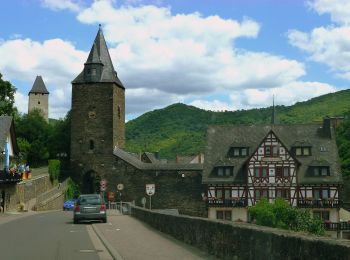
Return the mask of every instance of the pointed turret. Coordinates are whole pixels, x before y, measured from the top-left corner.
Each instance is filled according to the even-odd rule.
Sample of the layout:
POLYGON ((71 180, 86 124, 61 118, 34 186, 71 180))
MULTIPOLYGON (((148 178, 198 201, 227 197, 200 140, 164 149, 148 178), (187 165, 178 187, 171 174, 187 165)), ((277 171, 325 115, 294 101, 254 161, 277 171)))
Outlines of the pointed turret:
POLYGON ((125 88, 121 82, 118 77, 113 65, 102 30, 100 26, 87 60, 85 64, 82 72, 74 79, 72 83, 91 83, 95 82, 112 83, 116 83, 120 87, 125 88))
POLYGON ((274 125, 276 124, 276 115, 275 108, 274 99, 274 95, 273 98, 273 102, 272 111, 271 120, 271 124, 274 125))
POLYGON ((49 93, 41 76, 37 76, 32 87, 32 88, 28 94, 28 95, 32 93, 43 94, 49 94, 49 93))

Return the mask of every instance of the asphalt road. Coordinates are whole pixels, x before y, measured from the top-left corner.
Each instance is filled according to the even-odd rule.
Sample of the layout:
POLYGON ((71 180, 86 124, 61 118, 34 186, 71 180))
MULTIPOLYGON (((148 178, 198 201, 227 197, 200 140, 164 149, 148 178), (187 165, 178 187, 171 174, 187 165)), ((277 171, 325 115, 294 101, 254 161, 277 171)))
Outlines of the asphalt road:
POLYGON ((0 259, 13 260, 63 260, 77 260, 82 259, 86 260, 111 259, 109 255, 92 230, 92 225, 87 223, 74 225, 72 221, 72 212, 57 212, 37 214, 17 219, 0 225, 0 259))

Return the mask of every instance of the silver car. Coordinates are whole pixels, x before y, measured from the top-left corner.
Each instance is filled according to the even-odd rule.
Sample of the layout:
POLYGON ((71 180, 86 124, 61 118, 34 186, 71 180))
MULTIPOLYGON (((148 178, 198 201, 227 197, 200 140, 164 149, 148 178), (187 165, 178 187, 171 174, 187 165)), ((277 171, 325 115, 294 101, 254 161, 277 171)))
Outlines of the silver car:
POLYGON ((101 196, 98 194, 87 194, 85 195, 80 195, 76 202, 76 204, 74 208, 74 215, 73 219, 75 224, 79 223, 82 220, 100 220, 104 223, 107 223, 106 205, 103 200, 101 196))

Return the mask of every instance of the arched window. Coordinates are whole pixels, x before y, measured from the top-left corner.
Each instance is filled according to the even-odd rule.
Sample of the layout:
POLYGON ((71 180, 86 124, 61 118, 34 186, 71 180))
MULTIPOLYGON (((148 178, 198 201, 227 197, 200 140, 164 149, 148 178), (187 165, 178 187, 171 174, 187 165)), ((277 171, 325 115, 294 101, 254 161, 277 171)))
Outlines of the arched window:
POLYGON ((91 140, 89 142, 89 149, 92 150, 94 149, 94 142, 95 141, 91 140))

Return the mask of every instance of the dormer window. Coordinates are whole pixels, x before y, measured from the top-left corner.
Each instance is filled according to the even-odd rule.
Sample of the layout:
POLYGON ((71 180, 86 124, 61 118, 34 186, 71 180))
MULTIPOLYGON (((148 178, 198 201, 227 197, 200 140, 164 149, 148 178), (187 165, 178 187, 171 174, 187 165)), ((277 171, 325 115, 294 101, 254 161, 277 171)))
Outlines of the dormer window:
POLYGON ((215 170, 216 176, 221 177, 228 177, 233 176, 233 166, 219 166, 221 167, 216 167, 215 170))
POLYGON ((294 147, 295 155, 298 156, 310 156, 311 154, 311 147, 294 147))
POLYGON ((231 147, 228 153, 228 156, 226 156, 230 158, 235 157, 243 157, 247 156, 249 152, 249 148, 247 147, 231 147))
POLYGON ((312 168, 312 172, 313 176, 317 177, 322 176, 330 176, 330 171, 328 166, 313 166, 312 168))

